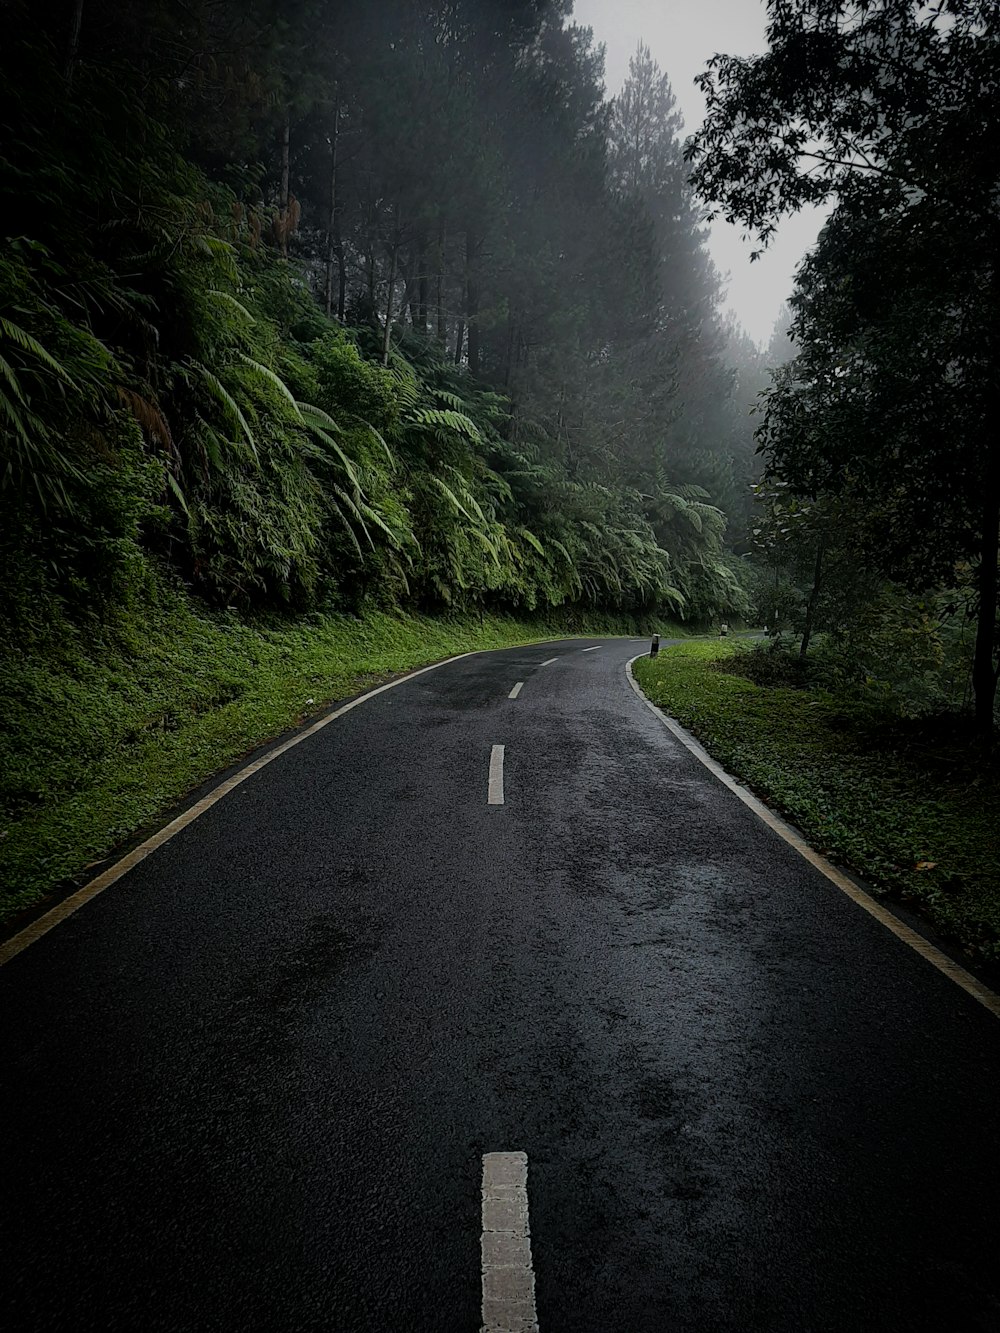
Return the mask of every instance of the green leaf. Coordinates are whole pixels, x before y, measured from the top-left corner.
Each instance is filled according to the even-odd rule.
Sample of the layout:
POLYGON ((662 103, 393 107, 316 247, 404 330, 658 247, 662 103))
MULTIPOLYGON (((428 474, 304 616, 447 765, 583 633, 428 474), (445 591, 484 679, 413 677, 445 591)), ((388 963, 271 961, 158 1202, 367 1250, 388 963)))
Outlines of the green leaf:
POLYGON ((168 486, 174 495, 188 519, 192 519, 191 513, 185 496, 178 482, 171 472, 166 472, 166 478, 168 486))
MULTIPOLYGON (((361 484, 354 464, 338 443, 318 427, 312 427, 311 435, 322 442, 331 455, 338 461, 344 470, 354 490, 356 496, 360 496, 362 491, 361 484)), ((326 461, 330 461, 329 457, 321 451, 311 450, 312 457, 321 457, 326 461)))
POLYGON ((255 327, 256 321, 248 309, 232 294, 216 288, 209 288, 204 292, 207 297, 226 308, 238 314, 248 327, 255 327))
POLYGON ((249 425, 242 411, 231 394, 219 378, 202 363, 189 358, 186 362, 201 378, 213 398, 222 409, 226 418, 241 430, 255 458, 259 462, 259 456, 255 440, 249 425))
POLYGON ((458 513, 462 515, 466 518, 475 526, 475 521, 473 517, 465 508, 454 493, 440 477, 433 475, 430 478, 431 482, 439 488, 458 513))
POLYGON ((408 424, 430 425, 441 427, 455 432, 474 442, 481 442, 481 434, 474 422, 463 413, 447 409, 421 408, 414 411, 409 419, 408 424))
POLYGON ((33 356, 63 381, 73 387, 77 387, 73 378, 62 364, 55 359, 42 345, 39 341, 18 325, 0 315, 0 334, 19 347, 33 356))
POLYGON ((302 425, 306 424, 303 418, 297 402, 288 387, 273 370, 241 352, 239 355, 241 360, 246 364, 257 374, 277 389, 280 394, 286 402, 295 420, 302 425))
POLYGON ((521 527, 517 529, 519 534, 540 556, 544 557, 545 553, 544 549, 540 541, 526 528, 521 527))
POLYGON ((327 430, 331 430, 337 433, 342 433, 340 428, 333 418, 322 409, 307 403, 299 401, 297 405, 303 420, 309 426, 318 426, 327 430))

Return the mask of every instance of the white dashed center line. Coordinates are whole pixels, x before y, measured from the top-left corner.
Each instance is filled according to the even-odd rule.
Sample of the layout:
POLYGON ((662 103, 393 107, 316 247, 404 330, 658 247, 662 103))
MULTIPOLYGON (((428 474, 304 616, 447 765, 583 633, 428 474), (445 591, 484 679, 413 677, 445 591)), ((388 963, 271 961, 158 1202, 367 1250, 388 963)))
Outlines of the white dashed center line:
POLYGON ((580 651, 585 652, 590 652, 599 650, 602 645, 597 645, 597 646, 586 648, 580 651))
POLYGON ((558 657, 554 657, 545 661, 539 665, 543 667, 550 665, 559 660, 558 657))
POLYGON ((488 785, 488 805, 504 805, 503 767, 504 763, 504 745, 494 745, 491 752, 488 785))
POLYGON ((527 1183, 527 1155, 522 1152, 484 1153, 482 1180, 482 1333, 537 1333, 538 1328, 535 1301, 528 1214, 527 1183))
POLYGON ((513 687, 508 696, 509 699, 516 699, 518 696, 523 686, 524 682, 518 681, 513 687))

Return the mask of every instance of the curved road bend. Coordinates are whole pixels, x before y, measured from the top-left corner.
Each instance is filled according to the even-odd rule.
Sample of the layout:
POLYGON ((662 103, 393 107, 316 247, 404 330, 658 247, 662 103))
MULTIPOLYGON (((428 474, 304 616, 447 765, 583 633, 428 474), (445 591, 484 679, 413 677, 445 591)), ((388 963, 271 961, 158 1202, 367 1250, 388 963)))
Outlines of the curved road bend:
POLYGON ((998 1021, 884 930, 787 847, 680 746, 630 689, 622 668, 639 644, 580 640, 474 656, 412 679, 357 708, 255 775, 126 877, 0 971, 3 1161, 0 1320, 4 1329, 194 1333, 470 1333, 479 1327, 482 1154, 526 1152, 531 1238, 541 1333, 964 1331, 1000 1329, 998 1021), (503 744, 503 804, 487 804, 491 754, 503 744))

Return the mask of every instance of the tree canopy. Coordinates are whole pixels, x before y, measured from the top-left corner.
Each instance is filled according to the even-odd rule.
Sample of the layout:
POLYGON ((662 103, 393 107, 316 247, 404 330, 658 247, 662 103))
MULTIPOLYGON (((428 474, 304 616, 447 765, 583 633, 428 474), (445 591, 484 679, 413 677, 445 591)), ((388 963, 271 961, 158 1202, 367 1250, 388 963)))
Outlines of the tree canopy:
POLYGON ((709 102, 706 124, 687 149, 697 187, 713 207, 768 241, 781 214, 832 196, 837 204, 815 250, 802 266, 793 303, 796 357, 777 377, 760 437, 771 474, 811 501, 830 494, 851 502, 853 540, 875 567, 914 586, 961 582, 966 562, 975 570, 977 627, 973 671, 977 716, 984 731, 992 729, 997 677, 997 563, 1000 526, 1000 465, 995 424, 1000 397, 1000 233, 996 209, 1000 180, 997 111, 1000 88, 1000 12, 994 4, 957 0, 926 6, 911 0, 771 0, 766 54, 753 58, 715 57, 701 81, 709 102))

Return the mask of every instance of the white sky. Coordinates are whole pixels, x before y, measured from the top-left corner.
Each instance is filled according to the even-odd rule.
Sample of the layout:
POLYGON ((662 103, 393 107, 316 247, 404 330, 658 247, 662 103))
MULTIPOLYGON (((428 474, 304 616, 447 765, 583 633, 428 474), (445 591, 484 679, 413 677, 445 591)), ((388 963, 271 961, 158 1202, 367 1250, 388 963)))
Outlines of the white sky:
MULTIPOLYGON (((615 96, 627 76, 629 60, 640 38, 648 44, 654 59, 668 76, 685 122, 684 134, 694 133, 704 118, 704 99, 692 81, 713 54, 751 55, 766 50, 764 0, 575 0, 573 20, 594 30, 595 40, 606 47, 606 95, 615 96)), ((751 265, 749 256, 756 243, 742 238, 742 229, 717 220, 710 227, 709 248, 716 266, 727 280, 728 304, 753 340, 766 345, 781 305, 791 292, 795 267, 814 241, 829 209, 811 208, 783 219, 765 254, 751 265)))

